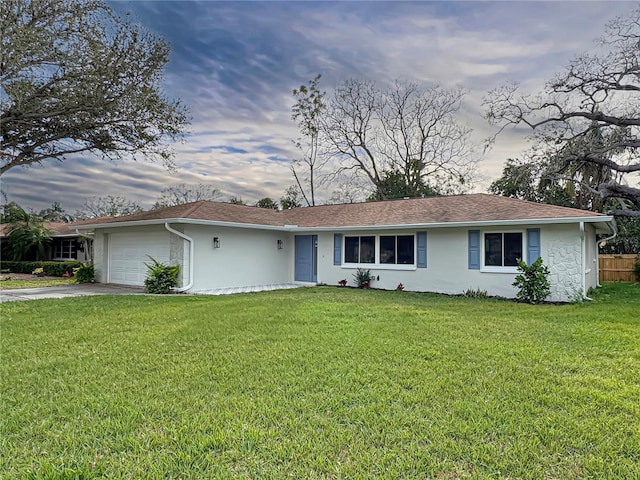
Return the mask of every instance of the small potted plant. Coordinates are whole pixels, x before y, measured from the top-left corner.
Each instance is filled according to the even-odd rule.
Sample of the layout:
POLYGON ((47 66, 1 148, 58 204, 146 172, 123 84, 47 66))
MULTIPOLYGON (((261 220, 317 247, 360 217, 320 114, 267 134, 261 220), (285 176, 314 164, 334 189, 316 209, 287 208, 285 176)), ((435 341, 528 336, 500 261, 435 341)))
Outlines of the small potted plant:
POLYGON ((346 287, 347 283, 347 280, 345 279, 343 279, 339 281, 338 284, 341 287, 346 287))
POLYGON ((404 289, 404 287, 402 283, 399 283, 396 288, 396 291, 403 291, 404 289))

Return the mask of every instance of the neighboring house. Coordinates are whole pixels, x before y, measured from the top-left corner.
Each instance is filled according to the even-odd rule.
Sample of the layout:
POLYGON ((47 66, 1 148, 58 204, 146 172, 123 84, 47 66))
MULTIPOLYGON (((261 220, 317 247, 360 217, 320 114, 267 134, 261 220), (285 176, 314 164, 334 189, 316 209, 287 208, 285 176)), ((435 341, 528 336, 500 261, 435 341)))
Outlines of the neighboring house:
MULTIPOLYGON (((52 232, 51 240, 45 249, 45 256, 43 260, 48 261, 55 261, 76 260, 84 262, 88 262, 90 258, 91 240, 82 236, 76 229, 77 224, 57 222, 45 222, 44 226, 52 232)), ((0 224, 0 242, 4 243, 9 233, 9 224, 0 224)))
POLYGON ((464 195, 310 207, 279 211, 222 203, 203 201, 111 219, 99 219, 76 227, 94 237, 94 258, 99 282, 143 285, 149 255, 162 262, 181 265, 181 289, 191 292, 220 288, 289 283, 336 285, 342 278, 352 284, 357 267, 369 269, 375 278, 372 287, 392 290, 401 282, 406 290, 460 294, 469 289, 482 289, 493 295, 514 297, 516 292, 512 284, 516 275, 516 259, 521 258, 530 263, 541 257, 550 270, 552 289, 550 300, 567 301, 584 295, 598 283, 596 234, 615 234, 615 223, 611 216, 581 210, 535 203, 485 194, 464 195))

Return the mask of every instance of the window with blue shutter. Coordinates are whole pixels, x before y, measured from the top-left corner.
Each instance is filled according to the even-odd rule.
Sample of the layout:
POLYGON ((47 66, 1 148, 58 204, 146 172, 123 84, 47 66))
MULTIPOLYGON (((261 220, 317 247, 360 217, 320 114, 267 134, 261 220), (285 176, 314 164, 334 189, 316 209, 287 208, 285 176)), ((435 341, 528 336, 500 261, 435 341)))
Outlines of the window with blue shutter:
POLYGON ((342 255, 342 234, 336 234, 338 233, 334 234, 334 257, 333 264, 336 265, 341 265, 342 255))
POLYGON ((527 264, 530 265, 537 260, 540 256, 540 228, 533 228, 531 229, 527 229, 527 264))
POLYGON ((427 232, 423 231, 421 232, 417 232, 417 268, 427 268, 427 232))
POLYGON ((469 230, 468 235, 468 269, 480 270, 480 230, 469 230))

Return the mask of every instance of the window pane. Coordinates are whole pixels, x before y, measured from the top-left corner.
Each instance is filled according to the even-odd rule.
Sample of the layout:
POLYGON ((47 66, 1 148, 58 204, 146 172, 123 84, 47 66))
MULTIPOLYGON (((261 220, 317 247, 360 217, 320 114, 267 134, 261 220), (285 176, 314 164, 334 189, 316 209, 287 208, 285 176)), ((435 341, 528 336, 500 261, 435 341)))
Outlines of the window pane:
POLYGON ((345 263, 358 263, 359 251, 359 237, 345 237, 345 263))
POLYGON ((380 236, 380 264, 396 264, 396 246, 395 244, 396 240, 396 236, 380 236))
POLYGON ((375 236, 367 236, 365 237, 360 237, 360 263, 375 263, 375 236))
POLYGON ((398 257, 397 264, 414 264, 414 235, 408 236, 397 236, 397 243, 398 257))
POLYGON ((504 233, 504 266, 517 266, 517 260, 523 258, 522 253, 522 233, 504 233))
POLYGON ((485 236, 485 266, 502 266, 502 233, 486 233, 485 236))

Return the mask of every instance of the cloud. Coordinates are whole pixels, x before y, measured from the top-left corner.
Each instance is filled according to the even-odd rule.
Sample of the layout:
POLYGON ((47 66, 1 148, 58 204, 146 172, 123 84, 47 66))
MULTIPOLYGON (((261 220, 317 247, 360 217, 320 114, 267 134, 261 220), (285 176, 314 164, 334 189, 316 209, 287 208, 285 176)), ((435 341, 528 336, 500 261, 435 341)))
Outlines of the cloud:
MULTIPOLYGON (((369 78, 383 85, 397 78, 425 83, 438 83, 445 87, 463 86, 469 90, 460 118, 474 128, 474 137, 479 143, 491 133, 482 116, 481 100, 486 91, 510 80, 520 81, 524 88, 535 91, 556 72, 561 70, 572 56, 593 46, 592 39, 603 31, 603 21, 632 9, 627 2, 220 2, 139 1, 111 4, 117 11, 131 10, 133 20, 167 39, 172 49, 163 82, 167 96, 181 99, 190 109, 194 121, 184 143, 175 145, 177 172, 171 173, 159 165, 146 162, 105 162, 89 156, 79 156, 63 162, 44 162, 43 167, 11 170, 1 178, 10 200, 39 209, 59 200, 65 209, 73 211, 90 195, 123 195, 150 207, 167 184, 209 182, 220 188, 224 196, 240 196, 252 202, 266 196, 278 199, 293 180, 287 163, 298 155, 291 141, 300 136, 291 120, 292 90, 321 73, 321 87, 330 93, 336 83, 351 77, 369 78)), ((506 131, 480 164, 480 174, 487 179, 476 187, 482 191, 499 174, 506 158, 519 156, 527 147, 523 130, 506 131)))

